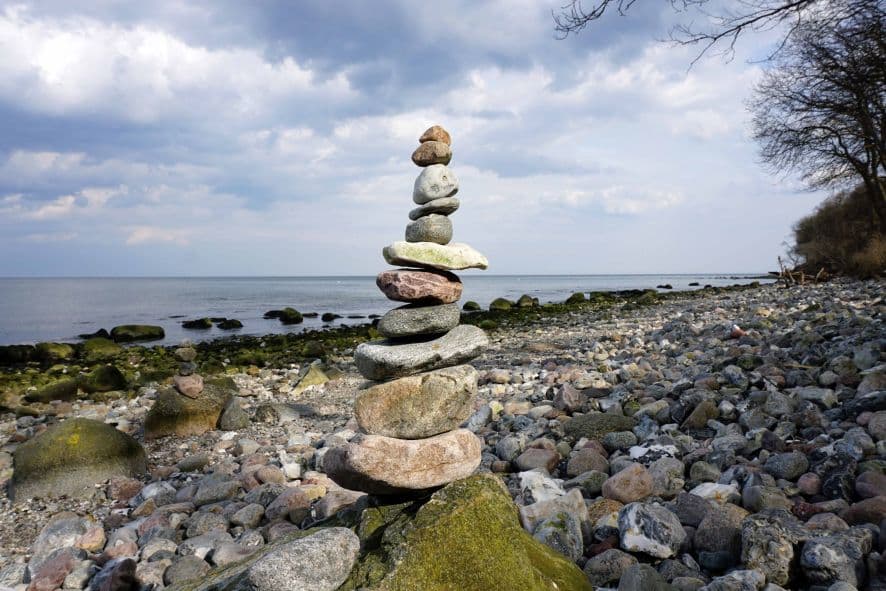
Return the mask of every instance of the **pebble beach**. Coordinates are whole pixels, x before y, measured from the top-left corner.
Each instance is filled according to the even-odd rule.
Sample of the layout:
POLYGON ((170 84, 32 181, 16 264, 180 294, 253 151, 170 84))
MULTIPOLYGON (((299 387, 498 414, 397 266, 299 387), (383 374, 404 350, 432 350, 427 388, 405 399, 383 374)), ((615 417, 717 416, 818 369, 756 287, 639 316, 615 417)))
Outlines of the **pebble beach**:
POLYGON ((266 566, 277 559, 292 588, 397 588, 398 571, 413 566, 407 558, 433 527, 421 516, 434 505, 468 503, 474 510, 505 496, 513 520, 495 525, 516 541, 503 550, 489 540, 470 551, 489 569, 498 561, 526 571, 526 588, 573 589, 884 589, 886 580, 886 375, 883 282, 835 282, 786 288, 775 285, 675 294, 640 305, 628 298, 603 307, 580 303, 550 312, 543 306, 497 320, 485 353, 470 363, 478 372, 477 402, 464 426, 482 441, 482 458, 474 475, 418 498, 380 497, 342 488, 324 473, 324 456, 358 436, 353 403, 366 382, 356 369, 352 346, 329 350, 318 358, 297 363, 229 368, 219 386, 235 393, 219 412, 227 424, 201 434, 146 437, 145 418, 172 378, 142 384, 116 395, 32 404, 0 417, 0 475, 6 483, 0 505, 0 587, 15 589, 211 588, 238 580, 248 588, 277 588, 266 566), (8 494, 16 449, 53 426, 76 418, 93 419, 127 433, 144 446, 147 474, 96 482, 87 495, 16 502, 8 494), (538 551, 552 558, 539 567, 538 551), (397 527, 406 527, 409 535, 393 536, 397 527))

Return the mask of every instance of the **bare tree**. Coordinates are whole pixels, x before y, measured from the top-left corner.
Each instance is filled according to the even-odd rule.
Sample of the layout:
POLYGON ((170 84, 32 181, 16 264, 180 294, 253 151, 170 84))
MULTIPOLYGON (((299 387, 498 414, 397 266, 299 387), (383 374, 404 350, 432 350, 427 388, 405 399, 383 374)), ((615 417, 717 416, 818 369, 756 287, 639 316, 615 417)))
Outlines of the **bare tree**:
MULTIPOLYGON (((736 43, 743 34, 785 27, 781 45, 774 50, 773 55, 795 35, 796 31, 810 18, 833 27, 880 4, 883 0, 739 0, 734 3, 735 9, 724 8, 714 0, 665 0, 675 11, 684 15, 684 22, 675 26, 670 32, 670 40, 681 45, 699 45, 701 49, 696 59, 712 50, 731 58, 736 43)), ((580 32, 609 12, 615 11, 624 17, 635 5, 637 0, 595 0, 587 9, 581 0, 572 0, 569 4, 562 7, 559 13, 554 13, 555 29, 560 39, 580 32)))
POLYGON ((835 26, 812 20, 799 26, 756 87, 749 106, 753 116, 753 135, 759 143, 763 161, 775 172, 799 172, 809 188, 843 187, 863 183, 872 209, 882 228, 886 231, 886 8, 876 4, 835 26))

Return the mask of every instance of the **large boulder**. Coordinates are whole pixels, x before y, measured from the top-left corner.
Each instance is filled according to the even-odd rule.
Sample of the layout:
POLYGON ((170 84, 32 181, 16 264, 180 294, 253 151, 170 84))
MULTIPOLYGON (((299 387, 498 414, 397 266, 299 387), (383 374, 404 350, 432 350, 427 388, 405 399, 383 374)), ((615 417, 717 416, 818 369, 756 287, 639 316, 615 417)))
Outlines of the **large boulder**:
POLYGON ((103 365, 97 367, 81 380, 80 386, 86 393, 107 392, 117 390, 125 390, 127 387, 127 380, 121 371, 113 365, 103 365))
POLYGON ((72 359, 75 355, 76 351, 72 345, 66 343, 48 342, 40 342, 35 347, 36 355, 41 361, 50 362, 64 361, 72 359))
POLYGON ((111 338, 116 342, 130 342, 156 340, 162 339, 166 336, 164 330, 161 326, 147 325, 140 325, 135 324, 131 325, 122 325, 114 327, 110 332, 111 338))
POLYGON ((27 402, 40 402, 47 403, 54 400, 70 401, 77 398, 79 390, 77 380, 73 378, 64 378, 41 387, 34 391, 27 392, 24 397, 27 402))
POLYGON ((495 476, 484 474, 454 482, 437 492, 411 517, 415 504, 398 511, 390 507, 371 508, 364 511, 358 532, 364 540, 363 555, 339 591, 352 591, 363 588, 381 591, 406 591, 440 589, 465 589, 540 591, 591 591, 593 587, 585 576, 571 561, 533 538, 520 525, 517 509, 500 480, 495 476))
POLYGON ((145 420, 145 438, 150 439, 172 435, 179 436, 199 435, 215 429, 222 412, 233 395, 232 391, 217 384, 207 383, 196 398, 185 397, 173 388, 166 388, 159 393, 153 406, 147 414, 145 420))
POLYGON ((95 337, 87 340, 82 346, 82 353, 85 361, 91 363, 105 361, 112 359, 122 352, 122 347, 109 339, 101 337, 95 337))
POLYGON ((138 476, 146 472, 146 457, 144 449, 136 440, 111 426, 97 421, 81 418, 73 418, 51 427, 41 434, 18 447, 13 456, 13 475, 10 487, 10 494, 17 502, 32 497, 59 496, 64 495, 77 497, 86 496, 93 491, 96 484, 117 476, 128 477, 138 476))

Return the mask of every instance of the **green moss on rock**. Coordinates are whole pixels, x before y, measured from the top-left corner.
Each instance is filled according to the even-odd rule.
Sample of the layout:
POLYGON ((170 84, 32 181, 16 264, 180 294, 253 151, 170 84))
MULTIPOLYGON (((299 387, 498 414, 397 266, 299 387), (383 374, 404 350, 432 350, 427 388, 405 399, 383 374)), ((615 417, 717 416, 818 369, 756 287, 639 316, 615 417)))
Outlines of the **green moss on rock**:
POLYGON ((565 304, 569 305, 573 305, 583 303, 587 301, 585 294, 581 292, 575 292, 566 299, 565 304))
POLYGON ((193 399, 182 395, 173 388, 167 388, 160 391, 154 404, 147 414, 145 420, 145 438, 150 439, 168 436, 187 436, 198 435, 215 429, 219 418, 225 406, 234 393, 226 388, 221 388, 211 383, 204 383, 204 389, 197 398, 193 399))
POLYGON ((82 345, 82 349, 84 360, 89 363, 93 363, 110 360, 114 358, 122 352, 122 347, 109 339, 98 337, 88 340, 82 345))
POLYGON ((483 308, 475 301, 466 301, 461 309, 468 312, 480 311, 483 308))
POLYGON ((505 298, 499 298, 494 299, 490 304, 488 309, 491 311, 506 311, 511 310, 514 306, 514 302, 511 301, 505 298))
POLYGON ((48 362, 52 362, 68 360, 74 358, 76 352, 73 346, 66 343, 42 342, 35 346, 36 355, 41 361, 48 362))
POLYGON ((76 399, 78 395, 78 381, 72 378, 66 378, 46 385, 34 391, 27 392, 24 397, 26 401, 47 403, 54 400, 70 401, 76 399))
POLYGON ((477 475, 450 484, 439 491, 411 517, 409 508, 401 506, 387 518, 374 510, 365 510, 362 530, 372 530, 375 537, 383 527, 378 546, 373 548, 370 540, 366 542, 367 550, 340 591, 348 591, 363 588, 381 591, 425 591, 429 590, 490 591, 592 591, 592 587, 583 573, 570 561, 531 537, 520 525, 516 507, 501 482, 493 475, 477 475), (392 518, 385 526, 378 524, 392 518))
POLYGON ((281 323, 285 325, 299 324, 303 322, 303 315, 298 311, 291 307, 287 307, 280 311, 281 313, 279 317, 281 323))
POLYGON ((590 413, 573 418, 564 424, 565 434, 577 440, 583 437, 599 440, 608 433, 622 431, 631 431, 636 424, 636 420, 631 417, 607 413, 590 413))
POLYGON ((88 393, 105 392, 127 389, 127 380, 121 371, 113 365, 103 365, 97 367, 83 378, 80 385, 83 390, 88 393))
POLYGON ((116 342, 129 343, 127 342, 145 341, 162 339, 166 336, 163 327, 152 325, 143 325, 133 324, 131 325, 122 325, 114 327, 110 332, 111 338, 116 342))
POLYGON ((136 440, 109 425, 89 419, 76 418, 64 421, 18 447, 13 455, 13 475, 10 487, 11 495, 17 501, 37 496, 86 496, 94 491, 94 485, 115 476, 135 477, 146 472, 146 456, 143 448, 136 440))

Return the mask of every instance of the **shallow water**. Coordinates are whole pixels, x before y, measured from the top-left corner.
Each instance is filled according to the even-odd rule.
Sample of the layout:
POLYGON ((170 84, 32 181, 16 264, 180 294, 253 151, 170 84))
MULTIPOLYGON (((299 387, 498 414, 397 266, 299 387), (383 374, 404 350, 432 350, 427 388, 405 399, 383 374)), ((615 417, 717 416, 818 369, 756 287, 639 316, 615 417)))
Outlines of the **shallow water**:
MULTIPOLYGON (((366 319, 347 319, 349 315, 381 314, 398 304, 387 300, 376 287, 373 276, 351 277, 119 278, 0 278, 0 344, 32 343, 42 341, 77 341, 77 335, 123 324, 157 324, 165 329, 166 339, 155 344, 175 344, 187 338, 196 341, 234 334, 259 335, 316 328, 325 325, 320 319, 306 319, 302 325, 284 326, 276 321, 261 318, 267 310, 291 306, 302 312, 333 312, 345 317, 335 323, 363 323, 366 319), (204 330, 184 330, 180 320, 207 317, 236 318, 245 324, 241 330, 225 331, 215 328, 204 330)), ((575 291, 599 291, 654 288, 660 284, 671 284, 675 290, 696 289, 688 283, 719 286, 751 282, 754 276, 750 274, 514 276, 465 273, 462 277, 465 287, 462 301, 475 300, 485 307, 496 297, 515 299, 525 293, 544 301, 562 301, 575 291)))

